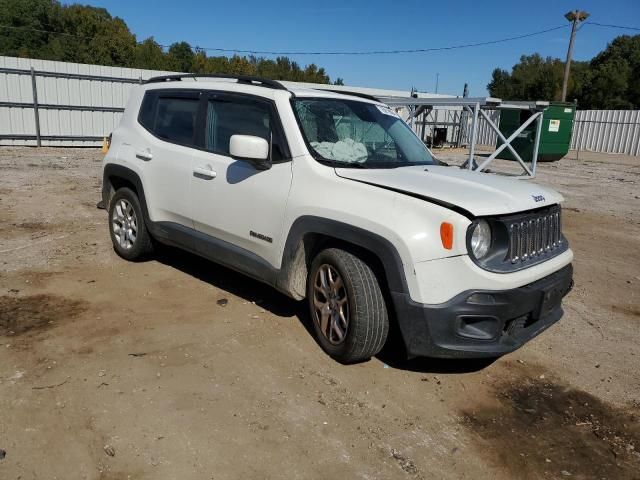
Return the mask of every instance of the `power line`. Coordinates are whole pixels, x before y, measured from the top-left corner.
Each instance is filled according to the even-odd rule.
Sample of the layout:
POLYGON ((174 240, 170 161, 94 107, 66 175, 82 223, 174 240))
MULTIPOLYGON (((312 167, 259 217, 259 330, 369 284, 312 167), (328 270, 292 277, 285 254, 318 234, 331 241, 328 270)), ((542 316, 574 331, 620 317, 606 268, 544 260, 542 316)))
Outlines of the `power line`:
MULTIPOLYGON (((219 48, 217 47, 194 47, 199 50, 232 53, 237 53, 263 55, 287 55, 291 56, 298 55, 376 55, 402 54, 421 53, 452 50, 476 47, 497 44, 521 39, 544 34, 561 29, 567 28, 567 24, 558 26, 534 32, 495 40, 440 47, 435 47, 415 49, 382 50, 366 51, 271 51, 219 48)), ((95 37, 82 36, 63 32, 58 32, 28 27, 20 27, 5 25, 0 25, 0 28, 6 29, 34 31, 43 33, 55 34, 91 40, 95 37)), ((167 48, 170 46, 158 44, 163 48, 167 48)))
POLYGON ((622 29, 632 30, 636 31, 640 31, 640 28, 636 27, 623 26, 610 24, 604 24, 588 21, 590 22, 585 22, 585 24, 603 27, 615 28, 622 29))
POLYGON ((565 25, 555 27, 517 36, 495 40, 450 46, 440 47, 423 48, 419 49, 364 51, 312 51, 308 52, 300 51, 269 51, 230 49, 210 47, 198 47, 201 49, 207 51, 229 52, 253 54, 272 55, 373 55, 396 54, 421 53, 459 49, 482 46, 501 43, 539 35, 568 27, 565 25))
POLYGON ((4 29, 17 30, 32 31, 42 33, 52 34, 72 37, 90 40, 94 39, 94 37, 84 36, 63 32, 58 32, 50 30, 46 30, 29 27, 19 27, 7 25, 0 25, 0 28, 4 29))

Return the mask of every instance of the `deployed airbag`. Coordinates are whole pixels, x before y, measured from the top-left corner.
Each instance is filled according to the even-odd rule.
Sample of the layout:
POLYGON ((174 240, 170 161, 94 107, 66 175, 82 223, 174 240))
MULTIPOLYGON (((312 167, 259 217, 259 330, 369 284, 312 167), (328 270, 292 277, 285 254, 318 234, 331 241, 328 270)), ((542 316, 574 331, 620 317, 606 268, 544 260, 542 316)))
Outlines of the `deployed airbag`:
POLYGON ((368 157, 368 153, 364 144, 355 141, 349 138, 335 142, 311 142, 311 145, 315 150, 319 154, 326 159, 352 163, 362 163, 366 161, 368 157))

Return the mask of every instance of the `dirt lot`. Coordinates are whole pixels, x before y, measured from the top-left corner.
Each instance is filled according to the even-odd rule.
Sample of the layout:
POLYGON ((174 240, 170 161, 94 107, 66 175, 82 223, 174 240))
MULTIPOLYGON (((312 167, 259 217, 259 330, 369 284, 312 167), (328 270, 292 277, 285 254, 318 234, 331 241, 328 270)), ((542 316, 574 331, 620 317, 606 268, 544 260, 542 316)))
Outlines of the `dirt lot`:
POLYGON ((587 154, 540 166, 538 181, 555 187, 565 195, 565 231, 575 252, 576 287, 565 302, 566 314, 562 321, 519 351, 492 363, 419 360, 405 361, 392 351, 361 365, 341 366, 323 354, 311 336, 305 307, 260 284, 188 254, 170 251, 146 263, 127 263, 112 253, 105 212, 94 208, 99 199, 101 154, 94 150, 2 148, 0 152, 0 479, 235 479, 239 478, 494 479, 640 479, 640 158, 587 154))

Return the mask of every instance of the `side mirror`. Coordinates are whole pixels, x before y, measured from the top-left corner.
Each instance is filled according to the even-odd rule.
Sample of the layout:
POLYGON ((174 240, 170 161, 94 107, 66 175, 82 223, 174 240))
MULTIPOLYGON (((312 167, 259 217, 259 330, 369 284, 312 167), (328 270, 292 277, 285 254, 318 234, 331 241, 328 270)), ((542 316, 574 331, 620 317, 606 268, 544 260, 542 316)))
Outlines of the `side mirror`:
POLYGON ((229 148, 231 157, 249 161, 254 164, 255 168, 261 170, 266 170, 271 168, 271 162, 269 158, 269 143, 263 138, 255 136, 235 134, 231 136, 229 148))

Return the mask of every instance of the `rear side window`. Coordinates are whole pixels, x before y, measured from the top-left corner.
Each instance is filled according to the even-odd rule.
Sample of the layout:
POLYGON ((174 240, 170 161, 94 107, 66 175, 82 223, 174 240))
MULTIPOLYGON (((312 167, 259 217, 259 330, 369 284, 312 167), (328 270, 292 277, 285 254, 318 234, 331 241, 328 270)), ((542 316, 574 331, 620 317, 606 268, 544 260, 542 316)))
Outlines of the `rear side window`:
POLYGON ((185 97, 157 94, 147 94, 144 99, 140 110, 139 121, 142 125, 159 138, 169 142, 189 146, 195 146, 194 136, 199 102, 198 97, 185 97))
POLYGON ((263 138, 268 142, 272 142, 272 161, 278 161, 284 158, 283 142, 277 130, 274 130, 272 109, 267 102, 256 101, 248 99, 224 99, 210 99, 207 105, 207 114, 205 138, 205 148, 209 151, 223 155, 229 156, 229 147, 231 135, 237 134, 257 136, 263 138))
POLYGON ((147 92, 143 99, 138 118, 139 123, 144 126, 147 130, 152 131, 155 119, 155 110, 157 103, 158 95, 154 92, 147 92))

